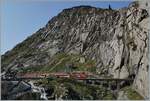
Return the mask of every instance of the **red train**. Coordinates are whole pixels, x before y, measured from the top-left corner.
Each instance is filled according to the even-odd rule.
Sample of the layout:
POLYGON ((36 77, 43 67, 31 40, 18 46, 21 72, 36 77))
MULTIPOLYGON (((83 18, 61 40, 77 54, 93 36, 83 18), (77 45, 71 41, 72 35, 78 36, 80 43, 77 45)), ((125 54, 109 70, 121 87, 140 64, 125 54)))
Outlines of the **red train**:
POLYGON ((34 78, 39 77, 44 77, 42 78, 52 76, 52 77, 63 78, 67 78, 80 79, 84 79, 89 78, 87 77, 94 75, 89 72, 80 71, 76 71, 74 72, 68 73, 64 72, 60 72, 50 73, 41 73, 37 72, 36 74, 36 72, 32 73, 18 74, 17 77, 25 77, 29 78, 29 77, 33 78, 36 77, 34 78))

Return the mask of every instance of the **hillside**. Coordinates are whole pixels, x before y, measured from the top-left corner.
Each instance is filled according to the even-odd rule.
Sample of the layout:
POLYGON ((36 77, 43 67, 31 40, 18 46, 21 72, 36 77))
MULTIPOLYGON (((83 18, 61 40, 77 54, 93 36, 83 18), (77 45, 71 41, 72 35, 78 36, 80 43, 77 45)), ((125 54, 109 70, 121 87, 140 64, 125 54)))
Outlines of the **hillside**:
POLYGON ((60 13, 49 21, 46 26, 40 29, 35 33, 22 42, 17 45, 11 50, 2 55, 2 72, 10 70, 15 71, 22 71, 26 72, 35 71, 46 71, 51 72, 66 71, 69 64, 73 65, 74 69, 71 70, 84 71, 89 71, 102 76, 110 76, 114 78, 127 78, 134 77, 133 88, 137 90, 144 98, 147 98, 149 94, 148 89, 148 72, 149 68, 148 61, 148 33, 150 29, 148 27, 149 14, 148 13, 147 6, 142 6, 137 2, 132 2, 128 7, 117 10, 97 8, 89 6, 81 6, 65 9, 60 13))

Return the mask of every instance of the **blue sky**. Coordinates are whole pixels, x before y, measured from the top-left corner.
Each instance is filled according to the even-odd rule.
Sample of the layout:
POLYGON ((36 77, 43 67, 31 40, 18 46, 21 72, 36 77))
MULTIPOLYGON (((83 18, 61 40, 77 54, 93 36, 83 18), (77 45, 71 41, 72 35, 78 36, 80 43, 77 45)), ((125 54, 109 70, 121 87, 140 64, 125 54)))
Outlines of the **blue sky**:
POLYGON ((66 1, 42 0, 2 0, 1 5, 1 48, 1 54, 3 54, 7 51, 11 49, 17 44, 21 42, 29 36, 35 32, 40 28, 45 26, 48 21, 54 16, 55 16, 63 10, 63 9, 68 8, 75 6, 84 5, 88 5, 101 8, 108 8, 109 3, 110 4, 112 8, 116 9, 128 6, 128 4, 132 1, 110 1, 112 2, 108 1, 104 2, 105 1, 84 1, 86 0, 82 1, 66 1))

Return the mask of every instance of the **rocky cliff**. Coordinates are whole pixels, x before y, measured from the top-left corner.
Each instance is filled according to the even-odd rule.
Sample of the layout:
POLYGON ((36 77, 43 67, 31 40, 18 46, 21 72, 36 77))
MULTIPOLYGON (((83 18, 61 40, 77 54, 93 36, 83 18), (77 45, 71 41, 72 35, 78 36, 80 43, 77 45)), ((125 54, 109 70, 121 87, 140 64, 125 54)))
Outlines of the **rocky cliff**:
POLYGON ((30 67, 37 68, 39 65, 42 69, 43 66, 49 66, 53 60, 53 57, 57 54, 63 53, 71 55, 80 55, 80 62, 85 62, 87 58, 95 61, 95 73, 105 76, 110 76, 116 78, 127 78, 134 77, 134 82, 133 87, 142 95, 147 98, 149 93, 148 90, 148 76, 149 72, 148 57, 148 46, 149 48, 148 39, 148 34, 150 29, 148 28, 149 20, 149 15, 148 11, 149 3, 144 3, 142 7, 140 2, 133 2, 127 8, 117 9, 119 10, 105 9, 97 8, 89 6, 79 6, 67 9, 65 9, 60 13, 49 21, 46 26, 42 28, 22 42, 15 46, 12 50, 5 53, 2 57, 2 71, 9 70, 10 68, 13 70, 17 70, 20 68, 26 68, 30 67))

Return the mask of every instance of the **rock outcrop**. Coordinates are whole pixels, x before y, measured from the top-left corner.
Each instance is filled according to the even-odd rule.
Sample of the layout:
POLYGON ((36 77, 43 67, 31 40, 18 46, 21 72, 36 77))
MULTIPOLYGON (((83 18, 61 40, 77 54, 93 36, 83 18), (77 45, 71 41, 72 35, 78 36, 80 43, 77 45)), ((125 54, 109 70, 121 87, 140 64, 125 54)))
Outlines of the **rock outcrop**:
POLYGON ((2 87, 1 85, 2 89, 1 87, 2 93, 1 94, 2 98, 0 99, 5 100, 9 100, 7 99, 11 100, 10 99, 12 100, 18 97, 19 96, 26 94, 27 92, 31 92, 31 88, 30 85, 27 84, 27 83, 20 81, 11 81, 13 82, 9 81, 2 81, 1 83, 2 87))
MULTIPOLYGON (((67 9, 64 10, 56 16, 51 19, 47 24, 47 25, 19 44, 10 51, 9 51, 2 56, 2 71, 10 69, 17 69, 21 67, 25 68, 32 67, 48 65, 52 59, 55 54, 63 52, 69 54, 73 54, 82 55, 83 57, 92 59, 96 61, 96 72, 101 75, 111 76, 115 78, 127 78, 134 77, 134 82, 133 87, 142 95, 147 98, 149 94, 148 89, 148 76, 149 72, 148 57, 148 46, 149 48, 148 39, 148 34, 150 29, 148 28, 149 20, 149 15, 148 10, 145 6, 149 7, 148 2, 144 3, 144 6, 141 6, 139 2, 133 2, 127 8, 123 8, 118 10, 106 9, 97 8, 88 6, 80 6, 67 9)), ((80 61, 83 62, 83 60, 80 61)))

